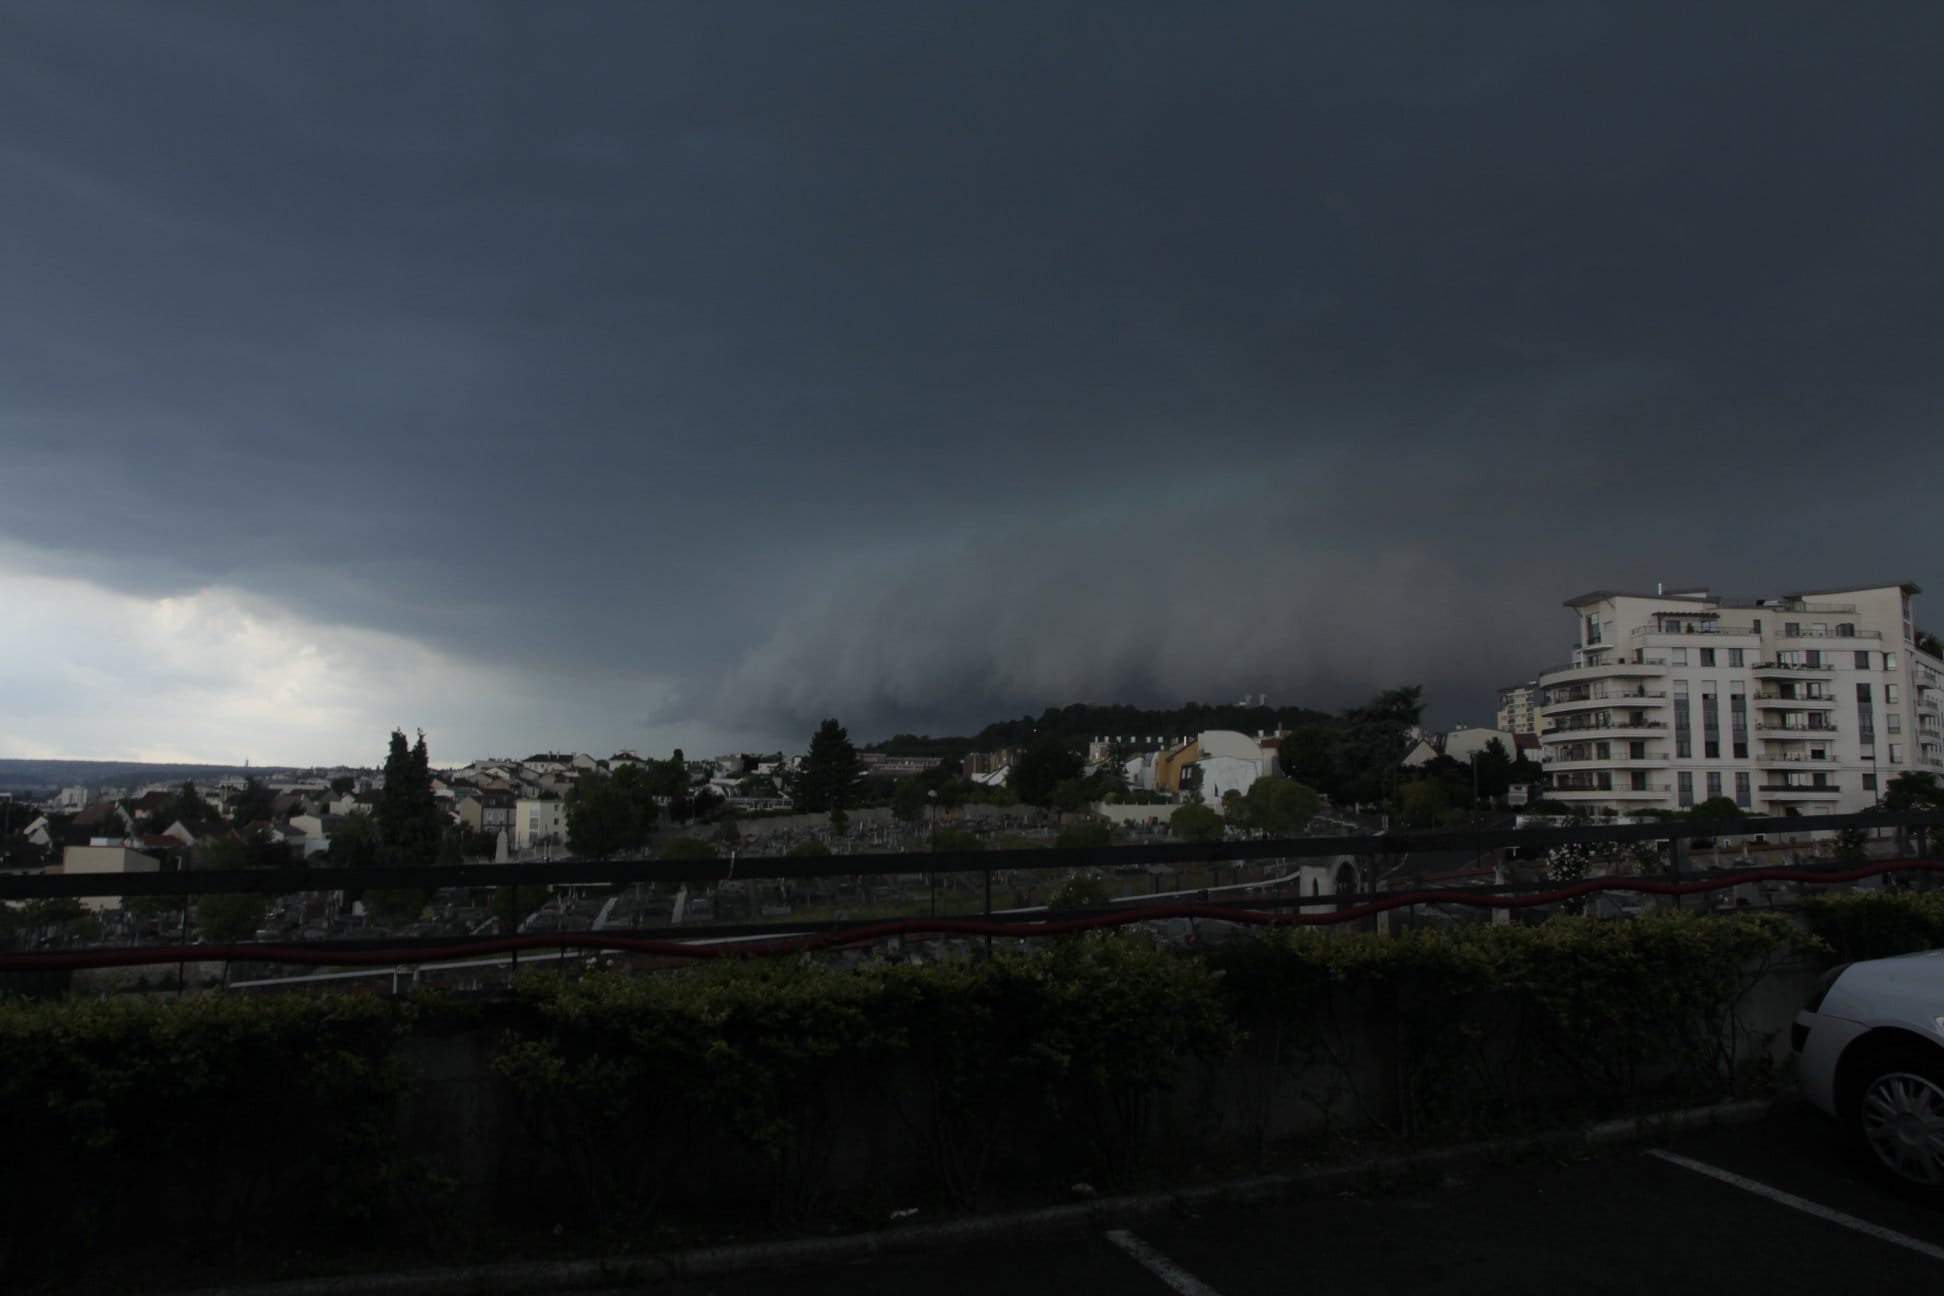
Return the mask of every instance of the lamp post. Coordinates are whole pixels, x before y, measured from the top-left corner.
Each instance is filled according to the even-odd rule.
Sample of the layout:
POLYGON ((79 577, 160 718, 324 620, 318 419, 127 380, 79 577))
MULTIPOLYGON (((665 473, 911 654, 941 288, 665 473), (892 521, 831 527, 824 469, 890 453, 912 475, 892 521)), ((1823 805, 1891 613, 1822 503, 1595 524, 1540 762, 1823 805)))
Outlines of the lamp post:
MULTIPOLYGON (((933 788, 927 791, 931 820, 930 837, 928 849, 935 854, 936 843, 937 789, 933 788)), ((931 917, 936 918, 937 891, 935 868, 930 877, 930 898, 931 917)))

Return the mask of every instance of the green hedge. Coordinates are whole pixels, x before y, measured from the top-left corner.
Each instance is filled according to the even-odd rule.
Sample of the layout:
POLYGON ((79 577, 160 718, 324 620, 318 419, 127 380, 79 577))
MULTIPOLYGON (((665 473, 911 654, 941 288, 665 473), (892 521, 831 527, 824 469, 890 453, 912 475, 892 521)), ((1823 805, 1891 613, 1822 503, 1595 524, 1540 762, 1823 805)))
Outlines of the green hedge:
POLYGON ((1916 893, 1884 892, 1838 896, 1818 895, 1805 899, 1803 909, 1809 929, 1844 961, 1892 956, 1944 947, 1944 891, 1916 893))
POLYGON ((290 1225, 310 1244, 343 1229, 367 1232, 390 1219, 401 1193, 420 1199, 432 1185, 398 1157, 391 1132, 395 1106, 410 1078, 390 1057, 400 1021, 392 1006, 373 998, 209 996, 170 1006, 134 1006, 109 1000, 0 1001, 0 1108, 7 1118, 7 1173, 0 1191, 0 1278, 59 1277, 101 1245, 139 1254, 146 1245, 232 1251, 290 1225))
POLYGON ((507 1102, 534 1138, 529 1166, 552 1219, 588 1220, 613 1237, 638 1238, 687 1209, 751 1187, 781 1222, 821 1210, 834 1155, 866 1156, 888 1185, 929 1184, 932 1198, 976 1203, 1000 1177, 1037 1184, 1127 1183, 1172 1147, 1202 1157, 1218 1124, 1234 1133, 1238 1104, 1263 1140, 1297 1102, 1405 1136, 1457 1136, 1526 1120, 1537 1110, 1612 1108, 1653 1091, 1712 1097, 1746 1079, 1750 1057, 1735 1012, 1745 989, 1771 965, 1816 946, 1783 917, 1670 915, 1609 924, 1562 918, 1536 927, 1417 929, 1395 937, 1304 929, 1268 931, 1200 956, 1158 947, 1138 933, 1061 940, 1043 954, 927 966, 731 960, 663 976, 529 974, 512 1005, 402 1008, 367 998, 210 996, 154 1009, 94 1001, 0 1003, 0 1097, 15 1133, 0 1218, 6 1276, 36 1273, 109 1237, 124 1243, 175 1236, 218 1249, 300 1228, 311 1247, 337 1230, 373 1236, 381 1222, 438 1221, 444 1185, 434 1169, 402 1158, 391 1133, 411 1078, 396 1060, 399 1036, 416 1028, 490 1032, 507 1102))
POLYGON ((1350 1106, 1363 1121, 1404 1136, 1474 1134, 1518 1123, 1538 1108, 1613 1109, 1653 1091, 1699 1097, 1724 1092, 1745 1079, 1751 1059, 1735 1013, 1744 992, 1776 962, 1815 952, 1817 946, 1781 915, 1699 916, 1675 913, 1610 923, 1565 918, 1532 927, 1417 928, 1395 937, 1286 928, 1213 955, 1231 1011, 1249 1027, 1256 1057, 1278 1071, 1298 1063, 1329 1087, 1300 1095, 1330 1115, 1350 1106), (1375 1022, 1383 1039, 1353 1028, 1375 1022))

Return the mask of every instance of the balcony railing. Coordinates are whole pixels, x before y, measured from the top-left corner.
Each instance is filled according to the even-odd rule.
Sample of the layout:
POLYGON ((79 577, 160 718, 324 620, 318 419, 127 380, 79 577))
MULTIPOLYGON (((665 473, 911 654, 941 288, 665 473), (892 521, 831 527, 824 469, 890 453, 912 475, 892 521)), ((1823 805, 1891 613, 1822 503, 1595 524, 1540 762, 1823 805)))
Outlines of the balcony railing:
POLYGON ((1832 725, 1812 726, 1783 724, 1779 725, 1762 724, 1758 722, 1753 727, 1755 731, 1772 738, 1789 739, 1822 738, 1834 737, 1839 731, 1838 726, 1832 725))
POLYGON ((1541 705, 1541 710, 1606 701, 1646 700, 1650 701, 1667 699, 1668 694, 1663 690, 1586 688, 1582 685, 1580 690, 1574 691, 1568 696, 1553 695, 1541 705))
POLYGON ((1777 637, 1787 639, 1838 640, 1855 639, 1864 639, 1879 640, 1883 638, 1882 632, 1874 630, 1855 630, 1848 632, 1840 632, 1830 629, 1818 631, 1802 626, 1795 633, 1784 630, 1778 633, 1777 637))
POLYGON ((1777 693, 1759 693, 1754 695, 1754 699, 1757 704, 1764 706, 1783 708, 1794 706, 1836 706, 1839 700, 1833 695, 1809 695, 1793 696, 1777 693))
POLYGON ((1598 670, 1610 670, 1641 667, 1663 667, 1668 664, 1665 656, 1645 656, 1637 652, 1631 655, 1621 654, 1617 659, 1588 664, 1563 663, 1546 667, 1537 672, 1539 677, 1559 674, 1598 670))
POLYGON ((1829 756, 1817 757, 1801 753, 1765 753, 1754 756, 1757 764, 1773 764, 1788 765, 1805 764, 1813 766, 1835 766, 1836 762, 1829 756))
POLYGON ((1647 625, 1633 628, 1629 633, 1630 639, 1656 635, 1678 637, 1697 635, 1729 635, 1754 636, 1758 633, 1752 625, 1730 624, 1711 624, 1679 628, 1670 628, 1654 625, 1647 625))
POLYGON ((1804 785, 1779 784, 1759 786, 1758 790, 1764 794, 1773 797, 1832 797, 1841 795, 1841 788, 1835 784, 1819 785, 1804 785))
POLYGON ((1800 663, 1788 663, 1772 660, 1757 663, 1753 668, 1755 672, 1790 672, 1833 673, 1837 669, 1831 662, 1813 666, 1800 663))
POLYGON ((1637 721, 1615 719, 1601 722, 1552 726, 1541 731, 1542 738, 1571 733, 1588 733, 1618 730, 1665 730, 1668 726, 1664 721, 1637 721))

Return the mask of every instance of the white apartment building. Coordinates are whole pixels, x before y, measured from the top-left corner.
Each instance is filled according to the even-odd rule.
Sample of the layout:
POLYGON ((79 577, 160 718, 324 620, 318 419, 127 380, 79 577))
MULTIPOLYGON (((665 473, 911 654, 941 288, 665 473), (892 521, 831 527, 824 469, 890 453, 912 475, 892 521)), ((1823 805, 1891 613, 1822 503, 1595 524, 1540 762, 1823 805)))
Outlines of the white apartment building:
POLYGON ((510 838, 516 849, 531 850, 541 845, 564 843, 566 836, 565 802, 557 798, 532 798, 522 797, 515 800, 510 838))
POLYGON ((1705 591, 1645 595, 1600 590, 1566 601, 1578 619, 1572 662, 1540 672, 1540 733, 1550 798, 1596 810, 1680 809, 1723 795, 1754 815, 1854 813, 1872 808, 1891 779, 1906 771, 1944 772, 1944 661, 1918 650, 1910 603, 1918 587, 1908 584, 1804 592, 1766 600, 1719 598, 1705 591))
POLYGON ((1499 690, 1500 705, 1497 714, 1497 729, 1509 734, 1534 733, 1539 732, 1539 709, 1540 689, 1537 681, 1528 681, 1521 684, 1504 687, 1499 690))

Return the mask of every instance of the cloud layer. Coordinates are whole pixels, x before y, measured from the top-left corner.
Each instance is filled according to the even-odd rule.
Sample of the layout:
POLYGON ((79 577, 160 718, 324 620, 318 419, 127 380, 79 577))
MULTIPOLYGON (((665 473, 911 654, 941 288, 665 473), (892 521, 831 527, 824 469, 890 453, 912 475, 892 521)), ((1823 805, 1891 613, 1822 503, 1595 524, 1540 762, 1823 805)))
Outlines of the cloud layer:
POLYGON ((21 0, 0 25, 0 543, 49 630, 5 645, 13 680, 67 679, 25 725, 10 715, 0 754, 250 751, 366 759, 365 724, 449 725, 463 750, 802 744, 806 720, 837 713, 857 732, 960 727, 1074 698, 1175 701, 1252 692, 1329 706, 1406 679, 1426 683, 1438 720, 1483 720, 1493 688, 1563 655, 1563 599, 1590 587, 1702 582, 1741 592, 1941 576, 1928 535, 1944 389, 1943 257, 1941 9, 1657 5, 1235 4, 1210 14, 1166 4, 709 3, 286 8, 21 0), (188 607, 204 635, 253 617, 250 646, 167 668, 199 708, 154 706, 147 672, 188 640, 154 609, 188 607), (59 644, 114 645, 84 688, 59 644), (316 667, 316 644, 386 671, 316 667))

